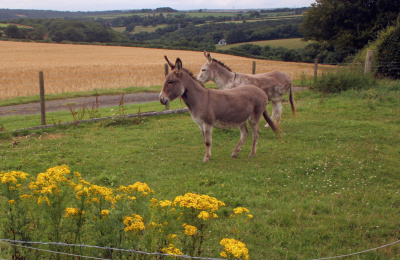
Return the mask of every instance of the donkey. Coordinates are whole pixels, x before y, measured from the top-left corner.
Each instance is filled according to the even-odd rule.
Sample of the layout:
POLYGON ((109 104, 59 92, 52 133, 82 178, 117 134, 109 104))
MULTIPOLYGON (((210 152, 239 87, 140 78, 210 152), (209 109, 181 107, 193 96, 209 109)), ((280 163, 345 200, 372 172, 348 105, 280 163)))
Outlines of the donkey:
POLYGON ((295 116, 296 112, 293 94, 292 80, 290 76, 284 73, 277 71, 255 75, 231 72, 233 71, 224 64, 216 59, 212 59, 210 54, 204 51, 204 56, 206 57, 207 61, 202 67, 200 72, 196 78, 203 84, 211 80, 214 81, 219 89, 228 89, 251 84, 259 87, 266 93, 272 103, 272 113, 271 117, 278 126, 280 124, 282 109, 282 98, 285 93, 289 91, 289 98, 293 115, 295 116))
POLYGON ((229 128, 238 127, 240 131, 241 137, 231 156, 235 159, 241 147, 249 134, 247 127, 247 120, 249 120, 252 131, 253 139, 252 148, 249 157, 255 156, 256 150, 256 145, 259 134, 258 127, 259 121, 262 114, 275 133, 279 138, 279 130, 269 116, 266 110, 268 99, 267 95, 259 88, 255 86, 249 85, 231 89, 223 90, 207 89, 194 77, 192 73, 182 67, 182 61, 177 57, 175 64, 171 63, 166 56, 164 57, 171 68, 171 72, 166 77, 161 91, 159 97, 160 102, 164 105, 177 98, 181 97, 189 109, 193 121, 198 125, 202 132, 204 142, 206 147, 206 152, 202 162, 208 162, 211 155, 212 133, 213 127, 220 128, 229 128))

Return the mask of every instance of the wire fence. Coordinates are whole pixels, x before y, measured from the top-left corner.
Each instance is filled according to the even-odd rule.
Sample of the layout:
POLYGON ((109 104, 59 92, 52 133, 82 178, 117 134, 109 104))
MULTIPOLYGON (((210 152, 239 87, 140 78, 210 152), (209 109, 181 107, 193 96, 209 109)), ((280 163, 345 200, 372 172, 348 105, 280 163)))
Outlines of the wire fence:
MULTIPOLYGON (((23 241, 4 239, 0 239, 0 243, 11 246, 14 246, 54 254, 64 255, 89 259, 96 259, 109 260, 106 258, 102 258, 90 256, 61 252, 51 250, 41 249, 37 247, 31 247, 21 244, 38 245, 56 245, 66 247, 76 247, 91 248, 119 252, 125 252, 142 255, 155 256, 166 256, 184 259, 192 259, 215 260, 223 260, 219 258, 196 257, 185 255, 174 255, 156 252, 151 253, 147 252, 130 249, 121 249, 109 247, 105 247, 95 246, 80 244, 72 244, 62 243, 48 242, 42 243, 44 242, 23 241)), ((369 252, 374 251, 400 243, 400 240, 377 247, 353 253, 349 254, 320 258, 316 258, 311 260, 322 260, 342 258, 352 256, 358 255, 369 252)))

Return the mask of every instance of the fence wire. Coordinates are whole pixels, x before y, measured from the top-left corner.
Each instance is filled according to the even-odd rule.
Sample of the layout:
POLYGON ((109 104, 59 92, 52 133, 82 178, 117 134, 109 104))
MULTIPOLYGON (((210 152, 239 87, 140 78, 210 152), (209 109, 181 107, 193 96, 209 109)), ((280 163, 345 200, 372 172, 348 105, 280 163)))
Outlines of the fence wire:
POLYGON ((110 250, 118 252, 124 252, 140 254, 145 255, 162 256, 177 257, 175 258, 190 259, 213 260, 224 260, 219 258, 196 257, 185 255, 177 255, 155 252, 153 253, 142 251, 130 249, 123 249, 108 247, 93 246, 89 245, 81 244, 70 244, 64 243, 48 242, 44 242, 24 241, 4 239, 0 239, 0 243, 6 244, 11 246, 15 246, 30 249, 40 251, 57 254, 79 257, 83 258, 94 259, 110 260, 112 259, 101 258, 74 254, 68 253, 49 250, 36 248, 34 247, 30 247, 22 245, 16 245, 16 243, 21 244, 44 245, 55 245, 69 247, 76 247, 91 248, 105 250, 110 250))
MULTIPOLYGON (((0 243, 6 244, 7 245, 20 247, 50 253, 59 254, 90 259, 112 260, 111 259, 101 258, 89 256, 79 255, 68 253, 30 247, 22 245, 16 245, 18 244, 47 245, 54 245, 70 247, 77 247, 92 248, 104 250, 110 250, 118 252, 125 252, 141 254, 146 255, 163 256, 167 256, 185 259, 191 259, 214 260, 222 260, 224 259, 216 258, 196 257, 185 255, 175 255, 156 252, 152 253, 137 250, 129 249, 121 249, 109 247, 104 247, 87 245, 83 244, 70 244, 64 243, 46 242, 42 242, 24 241, 4 239, 0 239, 0 243)), ((358 255, 361 254, 377 250, 394 245, 400 243, 400 239, 391 243, 377 247, 353 253, 349 254, 329 257, 312 259, 313 260, 323 260, 341 258, 358 255)))

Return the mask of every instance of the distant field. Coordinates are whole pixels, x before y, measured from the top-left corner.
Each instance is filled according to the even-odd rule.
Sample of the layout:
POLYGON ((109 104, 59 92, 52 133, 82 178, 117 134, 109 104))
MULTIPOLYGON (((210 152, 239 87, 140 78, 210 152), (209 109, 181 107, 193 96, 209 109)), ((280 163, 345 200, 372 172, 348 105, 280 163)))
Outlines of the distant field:
MULTIPOLYGON (((148 32, 150 33, 155 31, 160 28, 163 28, 167 26, 166 24, 162 24, 164 25, 150 26, 139 26, 141 25, 135 26, 135 27, 134 31, 130 32, 133 34, 143 32, 148 32)), ((125 31, 125 27, 113 27, 114 30, 119 32, 123 32, 125 31)))
MULTIPOLYGON (((179 56, 182 60, 184 66, 196 75, 205 61, 203 52, 172 50, 110 46, 54 44, 0 41, 0 56, 3 60, 0 64, 0 100, 8 99, 25 96, 39 95, 38 80, 39 71, 43 71, 45 84, 46 94, 51 94, 90 91, 98 89, 115 89, 131 87, 139 87, 160 86, 164 80, 164 55, 167 55, 173 62, 179 56)), ((311 78, 314 73, 314 64, 261 60, 257 60, 257 73, 266 72, 276 70, 288 73, 295 80, 301 79, 303 74, 311 78)), ((245 73, 251 73, 254 59, 214 53, 211 56, 223 62, 236 72, 245 73)), ((320 66, 319 73, 328 66, 320 66)))
POLYGON ((32 28, 34 27, 23 25, 18 24, 6 23, 0 23, 0 28, 3 29, 9 26, 10 25, 15 25, 19 28, 32 28))
POLYGON ((296 49, 303 48, 309 44, 311 42, 307 42, 301 41, 301 38, 295 38, 291 39, 281 39, 275 40, 259 41, 249 42, 243 43, 229 44, 223 46, 217 45, 217 49, 223 50, 227 50, 233 47, 237 47, 241 45, 248 44, 253 44, 258 45, 262 47, 268 45, 272 47, 284 47, 290 49, 296 49))

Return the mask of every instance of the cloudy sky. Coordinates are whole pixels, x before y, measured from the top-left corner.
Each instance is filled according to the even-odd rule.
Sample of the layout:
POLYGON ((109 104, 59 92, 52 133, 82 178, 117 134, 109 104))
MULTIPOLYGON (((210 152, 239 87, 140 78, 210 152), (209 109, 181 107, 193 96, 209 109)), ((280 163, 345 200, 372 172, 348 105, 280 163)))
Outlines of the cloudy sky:
POLYGON ((0 9, 40 9, 47 10, 70 11, 95 11, 114 10, 137 9, 149 8, 154 9, 158 7, 169 7, 180 10, 207 9, 244 9, 263 8, 261 9, 288 7, 290 8, 297 7, 307 7, 314 3, 314 0, 219 0, 217 1, 203 0, 136 0, 0 0, 0 9))

